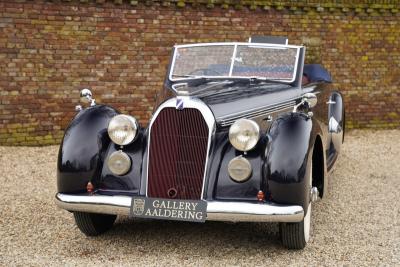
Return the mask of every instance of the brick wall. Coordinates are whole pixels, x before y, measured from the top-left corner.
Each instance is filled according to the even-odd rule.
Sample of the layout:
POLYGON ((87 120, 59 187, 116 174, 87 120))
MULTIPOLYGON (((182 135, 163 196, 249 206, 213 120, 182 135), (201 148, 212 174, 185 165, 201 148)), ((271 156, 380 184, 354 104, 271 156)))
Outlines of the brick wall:
POLYGON ((155 92, 161 88, 171 47, 176 43, 227 41, 246 41, 250 35, 279 35, 288 36, 291 44, 306 44, 308 51, 308 62, 323 63, 331 73, 335 81, 335 86, 345 94, 348 128, 400 128, 400 4, 398 0, 368 1, 279 1, 272 4, 268 1, 107 1, 103 0, 41 1, 0 1, 0 144, 21 145, 53 144, 60 141, 64 129, 75 114, 74 107, 78 102, 79 88, 90 87, 98 103, 112 104, 124 112, 137 116, 142 124, 146 124, 152 109, 155 92))

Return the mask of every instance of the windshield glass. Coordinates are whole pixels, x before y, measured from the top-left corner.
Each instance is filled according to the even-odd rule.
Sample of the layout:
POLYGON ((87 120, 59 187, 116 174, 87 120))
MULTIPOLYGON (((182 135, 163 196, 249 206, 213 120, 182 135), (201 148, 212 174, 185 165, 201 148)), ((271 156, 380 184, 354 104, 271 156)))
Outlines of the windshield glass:
POLYGON ((220 44, 201 44, 176 46, 170 74, 170 80, 175 81, 190 79, 201 77, 212 78, 256 78, 286 82, 294 82, 298 63, 299 47, 293 46, 278 46, 262 44, 242 43, 222 43, 220 44))

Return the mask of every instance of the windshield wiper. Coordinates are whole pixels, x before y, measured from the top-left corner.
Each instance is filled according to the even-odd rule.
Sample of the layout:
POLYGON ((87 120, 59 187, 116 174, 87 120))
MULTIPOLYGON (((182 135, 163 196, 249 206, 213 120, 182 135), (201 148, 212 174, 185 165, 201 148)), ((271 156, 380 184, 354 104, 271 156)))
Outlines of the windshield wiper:
MULTIPOLYGON (((232 81, 227 80, 223 80, 217 81, 213 80, 214 83, 199 89, 192 92, 192 94, 196 95, 202 92, 210 90, 213 88, 222 84, 227 84, 231 85, 232 83, 232 81)), ((223 87, 216 90, 211 90, 214 91, 218 91, 223 89, 226 87, 223 87)), ((210 80, 209 82, 211 82, 210 80)))
POLYGON ((176 74, 172 75, 173 77, 182 78, 201 78, 205 76, 193 75, 174 75, 176 74))
MULTIPOLYGON (((264 80, 250 84, 250 87, 238 87, 238 81, 231 81, 222 87, 218 88, 215 90, 205 90, 210 88, 210 86, 207 87, 194 92, 194 94, 199 97, 206 97, 211 96, 216 94, 221 95, 226 95, 231 94, 240 95, 251 92, 263 90, 267 91, 271 91, 276 90, 283 85, 287 85, 283 88, 289 88, 292 86, 287 83, 277 83, 274 81, 269 82, 264 80), (264 81, 266 83, 260 83, 264 81)), ((244 82, 241 79, 240 82, 244 82)))
MULTIPOLYGON (((220 85, 221 83, 225 83, 231 85, 244 82, 251 85, 254 85, 262 83, 279 84, 283 84, 290 85, 286 82, 276 80, 268 79, 261 77, 219 77, 221 78, 203 76, 189 75, 172 75, 178 77, 189 77, 194 79, 185 80, 185 84, 187 84, 187 86, 196 87, 200 85, 212 82, 217 83, 214 85, 208 86, 204 88, 199 88, 190 94, 198 94, 207 90, 212 89, 216 85, 220 85)), ((213 94, 225 88, 221 88, 217 90, 212 90, 212 94, 213 94)))
POLYGON ((234 82, 247 82, 250 84, 271 83, 286 84, 291 84, 289 83, 281 80, 269 79, 261 77, 241 77, 239 78, 230 79, 234 82))
POLYGON ((192 79, 185 80, 185 83, 189 86, 197 86, 211 81, 215 81, 215 78, 210 78, 205 76, 191 75, 173 75, 174 77, 178 77, 185 78, 183 77, 192 78, 192 79))
POLYGON ((193 75, 189 74, 187 75, 172 75, 172 76, 180 78, 192 78, 196 80, 202 79, 211 80, 221 80, 240 81, 247 81, 251 83, 269 82, 274 83, 282 83, 287 84, 289 83, 281 80, 273 79, 269 79, 262 77, 257 76, 251 77, 240 77, 228 76, 214 77, 210 77, 202 75, 193 75))

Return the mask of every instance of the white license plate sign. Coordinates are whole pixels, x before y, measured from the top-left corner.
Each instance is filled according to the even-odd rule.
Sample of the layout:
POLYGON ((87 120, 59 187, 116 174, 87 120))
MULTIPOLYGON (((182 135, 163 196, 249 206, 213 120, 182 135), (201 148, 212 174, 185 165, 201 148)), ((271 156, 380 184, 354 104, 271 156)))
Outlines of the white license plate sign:
POLYGON ((205 201, 199 200, 200 201, 192 200, 181 200, 165 199, 155 198, 137 197, 133 197, 131 206, 130 215, 131 217, 148 218, 154 219, 175 220, 181 221, 200 222, 205 222, 206 218, 207 204, 205 201))

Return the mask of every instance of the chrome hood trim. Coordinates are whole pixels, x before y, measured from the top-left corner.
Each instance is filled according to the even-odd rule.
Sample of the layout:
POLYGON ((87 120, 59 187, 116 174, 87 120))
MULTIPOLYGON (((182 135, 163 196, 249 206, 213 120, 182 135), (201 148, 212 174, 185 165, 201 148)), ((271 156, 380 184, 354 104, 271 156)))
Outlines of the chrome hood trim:
POLYGON ((261 116, 268 115, 272 113, 287 110, 292 110, 296 103, 295 99, 287 101, 275 105, 248 110, 243 111, 238 113, 225 116, 224 116, 217 118, 217 123, 221 125, 222 126, 228 126, 232 124, 237 120, 243 118, 247 118, 249 119, 261 116))
POLYGON ((291 87, 279 87, 282 85, 274 85, 277 87, 271 91, 267 90, 255 90, 253 93, 251 85, 244 85, 243 90, 251 92, 252 93, 244 94, 240 93, 240 87, 239 85, 231 90, 234 90, 227 95, 215 93, 215 98, 213 95, 204 97, 200 96, 198 97, 210 107, 219 125, 227 126, 231 124, 236 120, 243 118, 254 118, 269 115, 273 113, 290 111, 300 99, 303 93, 302 89, 291 87))

